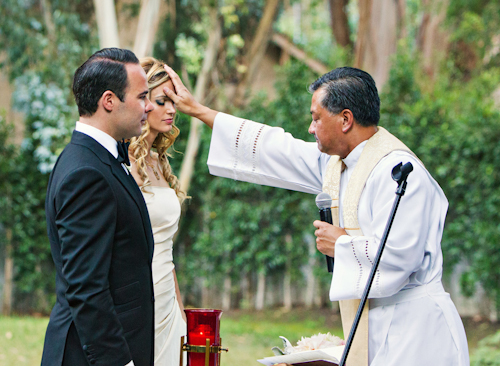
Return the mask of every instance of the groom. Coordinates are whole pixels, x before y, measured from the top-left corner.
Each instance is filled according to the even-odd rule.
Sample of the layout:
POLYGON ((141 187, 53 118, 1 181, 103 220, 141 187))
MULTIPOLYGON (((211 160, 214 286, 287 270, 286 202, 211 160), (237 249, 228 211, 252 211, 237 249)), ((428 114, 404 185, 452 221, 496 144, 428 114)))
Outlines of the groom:
POLYGON ((46 201, 46 216, 52 255, 56 269, 56 287, 57 301, 52 311, 46 334, 41 366, 84 366, 93 365, 120 366, 153 366, 154 342, 154 302, 151 265, 153 250, 153 237, 147 209, 140 190, 123 163, 128 161, 127 150, 118 141, 139 135, 148 113, 154 108, 147 97, 148 91, 146 76, 135 55, 129 50, 112 48, 99 51, 90 57, 74 74, 73 91, 80 116, 71 140, 59 157, 50 177, 46 201))

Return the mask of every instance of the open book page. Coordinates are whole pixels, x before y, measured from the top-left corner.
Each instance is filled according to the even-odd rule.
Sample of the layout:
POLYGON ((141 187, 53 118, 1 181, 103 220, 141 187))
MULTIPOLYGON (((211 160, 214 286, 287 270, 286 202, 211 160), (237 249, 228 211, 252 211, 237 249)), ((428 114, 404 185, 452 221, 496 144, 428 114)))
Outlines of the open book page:
POLYGON ((330 365, 337 365, 340 361, 344 348, 343 344, 342 346, 327 348, 319 350, 299 352, 287 355, 268 357, 257 361, 267 366, 271 366, 278 363, 286 363, 296 365, 304 363, 304 365, 315 365, 310 361, 326 361, 330 363, 330 365))

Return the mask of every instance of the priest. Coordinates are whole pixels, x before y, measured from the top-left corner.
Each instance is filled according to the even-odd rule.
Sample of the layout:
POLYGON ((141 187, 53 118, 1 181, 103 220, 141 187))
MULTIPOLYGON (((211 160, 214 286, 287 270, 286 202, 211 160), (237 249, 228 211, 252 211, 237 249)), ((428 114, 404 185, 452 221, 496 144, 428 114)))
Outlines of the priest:
POLYGON ((174 71, 165 65, 176 90, 165 89, 166 95, 173 100, 178 110, 197 118, 213 129, 208 162, 211 174, 243 181, 316 194, 323 191, 329 193, 333 200, 332 209, 333 225, 319 221, 314 222, 317 247, 320 252, 335 258, 330 294, 331 301, 339 301, 345 335, 349 334, 356 310, 378 249, 395 197, 396 184, 391 177, 392 168, 397 164, 411 162, 415 170, 409 175, 406 193, 402 199, 384 250, 347 362, 349 366, 404 366, 422 365, 469 366, 468 348, 464 328, 456 308, 441 284, 443 258, 441 250, 441 241, 448 203, 442 190, 413 152, 393 135, 379 125, 380 100, 374 80, 367 72, 349 67, 338 68, 320 77, 309 86, 312 96, 310 133, 315 137, 316 143, 305 142, 294 138, 283 130, 215 111, 196 102, 174 71))

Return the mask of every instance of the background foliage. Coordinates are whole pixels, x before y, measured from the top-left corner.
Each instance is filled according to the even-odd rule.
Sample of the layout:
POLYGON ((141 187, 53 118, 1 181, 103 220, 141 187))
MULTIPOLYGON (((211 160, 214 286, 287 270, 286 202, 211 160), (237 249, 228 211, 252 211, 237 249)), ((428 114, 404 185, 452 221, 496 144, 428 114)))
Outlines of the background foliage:
POLYGON ((446 268, 449 272, 455 263, 465 261, 469 267, 462 278, 463 289, 468 296, 474 294, 476 283, 481 283, 496 301, 500 305, 500 280, 498 243, 500 239, 499 212, 497 208, 500 201, 500 175, 496 167, 500 166, 500 114, 490 96, 498 84, 500 75, 498 68, 492 68, 467 81, 464 88, 464 75, 457 79, 449 75, 460 73, 455 69, 444 69, 435 84, 418 72, 416 59, 403 45, 396 57, 389 82, 382 96, 381 124, 386 126, 405 142, 420 158, 443 189, 449 201, 449 208, 442 246, 445 257, 446 268))
MULTIPOLYGON (((49 8, 43 8, 43 2, 1 0, 2 16, 0 28, 0 48, 6 52, 2 67, 14 85, 13 106, 24 114, 25 137, 21 146, 13 147, 2 156, 2 164, 5 168, 2 183, 6 190, 2 190, 2 203, 5 207, 2 227, 12 229, 12 243, 15 268, 15 304, 18 311, 50 311, 54 297, 54 271, 46 231, 44 203, 49 173, 58 155, 69 140, 71 132, 78 115, 71 94, 72 76, 77 67, 97 49, 98 42, 85 14, 85 1, 66 2, 62 1, 45 2, 49 8)), ((6 132, 12 129, 7 120, 1 119, 2 127, 6 132)))
MULTIPOLYGON (((445 22, 451 45, 446 57, 437 65, 438 75, 430 75, 423 71, 421 57, 416 44, 417 20, 426 9, 420 0, 407 1, 409 21, 407 35, 400 40, 388 82, 381 92, 382 105, 381 122, 416 152, 446 193, 450 206, 443 242, 446 270, 450 271, 454 262, 468 264, 462 282, 464 292, 472 296, 478 283, 485 288, 500 309, 500 252, 497 247, 500 240, 500 172, 500 117, 491 95, 500 82, 500 58, 495 41, 499 37, 500 3, 492 0, 450 0, 445 22)), ((0 47, 3 51, 1 66, 14 86, 13 105, 24 113, 25 139, 20 146, 10 145, 9 134, 12 129, 4 115, 0 121, 0 244, 6 248, 6 233, 11 230, 15 271, 15 306, 18 311, 49 311, 53 302, 53 269, 45 226, 44 201, 48 175, 59 153, 69 139, 77 115, 70 89, 73 71, 99 47, 91 0, 64 1, 0 0, 2 11, 0 26, 0 47)), ((192 305, 198 305, 202 286, 196 281, 200 277, 219 286, 223 279, 231 278, 236 296, 235 284, 247 275, 253 282, 257 273, 279 278, 290 275, 298 285, 304 283, 306 267, 314 262, 318 283, 327 285, 322 256, 311 253, 313 227, 302 220, 317 216, 312 196, 211 177, 205 168, 211 131, 204 129, 191 192, 193 197, 186 209, 176 244, 176 257, 181 283, 192 305)), ((232 107, 224 91, 211 96, 230 113, 284 128, 296 137, 308 140, 310 94, 306 87, 318 76, 296 59, 277 68, 276 95, 258 94, 242 110, 232 107)), ((208 9, 211 3, 200 1, 178 1, 175 24, 169 16, 162 21, 153 55, 169 62, 179 71, 184 67, 193 86, 200 68, 207 39, 208 9)), ((218 3, 223 26, 217 73, 223 89, 241 78, 245 68, 244 57, 263 11, 265 2, 232 0, 218 3)), ((298 33, 283 7, 274 28, 287 34, 311 56, 332 67, 352 64, 354 49, 337 47, 327 31, 322 2, 311 1, 298 33)), ((176 150, 185 151, 189 119, 181 115, 177 123, 183 132, 176 145, 176 150)), ((137 16, 139 1, 132 1, 127 8, 131 17, 137 16)), ((179 171, 182 154, 175 154, 172 162, 175 172, 179 171)), ((349 26, 355 30, 358 20, 355 15, 350 15, 349 26)), ((237 305, 250 306, 239 299, 237 305)))
POLYGON ((500 331, 495 334, 486 337, 479 342, 478 349, 471 358, 471 366, 496 366, 500 365, 500 331))

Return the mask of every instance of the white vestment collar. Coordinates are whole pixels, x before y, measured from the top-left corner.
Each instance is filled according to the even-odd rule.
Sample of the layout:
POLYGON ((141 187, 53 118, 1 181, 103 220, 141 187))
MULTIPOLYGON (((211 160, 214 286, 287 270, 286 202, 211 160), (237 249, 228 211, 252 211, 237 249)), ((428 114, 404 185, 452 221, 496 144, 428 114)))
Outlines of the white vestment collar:
POLYGON ((339 212, 339 222, 341 227, 345 226, 344 225, 343 220, 343 215, 342 211, 343 201, 349 180, 353 172, 355 167, 361 156, 363 150, 368 141, 367 139, 356 146, 349 154, 346 158, 342 159, 346 167, 342 172, 341 175, 339 195, 339 205, 340 203, 339 212))

